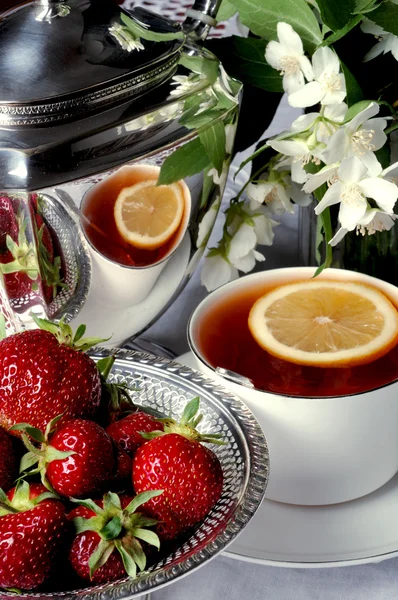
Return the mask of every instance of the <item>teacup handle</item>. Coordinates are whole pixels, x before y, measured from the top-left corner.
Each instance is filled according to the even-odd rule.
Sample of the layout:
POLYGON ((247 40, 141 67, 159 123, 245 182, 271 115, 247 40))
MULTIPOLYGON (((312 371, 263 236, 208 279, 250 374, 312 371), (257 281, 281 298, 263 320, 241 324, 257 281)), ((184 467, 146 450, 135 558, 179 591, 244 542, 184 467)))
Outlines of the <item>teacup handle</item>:
POLYGON ((206 37, 211 27, 216 26, 217 22, 215 18, 222 0, 196 0, 191 8, 186 11, 186 18, 183 25, 184 31, 196 40, 204 40, 206 37))

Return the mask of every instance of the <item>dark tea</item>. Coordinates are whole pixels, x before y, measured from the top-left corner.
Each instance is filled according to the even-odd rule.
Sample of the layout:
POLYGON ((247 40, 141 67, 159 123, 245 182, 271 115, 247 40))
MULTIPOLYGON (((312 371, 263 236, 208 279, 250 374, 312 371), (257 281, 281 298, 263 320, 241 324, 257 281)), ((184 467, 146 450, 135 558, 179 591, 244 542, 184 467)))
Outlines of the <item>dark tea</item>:
POLYGON ((134 168, 124 167, 94 186, 86 195, 82 203, 81 210, 83 214, 82 226, 88 239, 98 252, 107 258, 122 265, 133 267, 142 267, 157 263, 170 253, 181 234, 184 219, 175 233, 159 248, 152 250, 138 248, 128 243, 119 233, 114 216, 114 209, 116 201, 123 188, 129 187, 146 180, 157 180, 159 169, 155 167, 151 169, 146 166, 142 170, 138 166, 134 168))
POLYGON ((271 355, 260 347, 251 335, 248 325, 248 316, 255 301, 267 292, 276 287, 274 282, 271 286, 263 282, 230 292, 228 297, 220 298, 201 316, 196 341, 197 348, 207 362, 214 367, 222 367, 249 378, 257 389, 283 395, 309 397, 344 396, 368 391, 385 385, 398 379, 398 345, 383 357, 368 364, 354 367, 324 368, 304 366, 287 362, 271 355))

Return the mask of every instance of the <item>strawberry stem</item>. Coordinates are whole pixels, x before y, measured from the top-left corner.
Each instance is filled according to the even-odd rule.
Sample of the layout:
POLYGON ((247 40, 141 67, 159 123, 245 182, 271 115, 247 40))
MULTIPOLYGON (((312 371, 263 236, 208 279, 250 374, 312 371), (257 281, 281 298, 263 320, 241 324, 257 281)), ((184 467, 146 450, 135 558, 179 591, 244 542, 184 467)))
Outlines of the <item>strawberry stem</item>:
POLYGON ((43 330, 52 333, 57 339, 59 343, 68 347, 84 352, 96 345, 109 340, 111 338, 99 338, 91 337, 83 338, 86 328, 83 324, 79 326, 75 334, 70 326, 64 322, 63 318, 57 323, 38 317, 32 313, 30 315, 38 327, 43 330))

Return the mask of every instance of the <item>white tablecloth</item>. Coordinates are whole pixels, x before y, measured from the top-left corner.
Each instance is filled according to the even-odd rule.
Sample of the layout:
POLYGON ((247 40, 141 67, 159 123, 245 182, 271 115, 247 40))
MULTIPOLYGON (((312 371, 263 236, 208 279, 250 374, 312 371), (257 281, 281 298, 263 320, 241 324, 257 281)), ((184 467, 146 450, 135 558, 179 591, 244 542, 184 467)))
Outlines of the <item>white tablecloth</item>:
MULTIPOLYGON (((335 568, 303 569, 266 566, 231 559, 221 555, 199 570, 150 595, 152 600, 317 600, 398 600, 398 559, 394 558, 379 563, 335 568)), ((200 266, 182 294, 155 325, 145 333, 146 337, 165 345, 179 354, 187 352, 186 328, 189 317, 193 310, 206 295, 206 290, 200 285, 200 266)), ((287 216, 276 232, 274 247, 264 249, 266 258, 262 269, 297 265, 297 214, 287 216)), ((283 102, 269 130, 265 135, 273 135, 287 127, 296 114, 283 102)), ((208 245, 214 244, 220 237, 221 218, 220 217, 208 245)), ((232 196, 234 184, 230 175, 225 196, 226 202, 232 196)), ((231 170, 232 174, 244 156, 240 154, 236 157, 231 170)), ((145 4, 145 0, 140 0, 140 4, 145 4)), ((261 531, 258 535, 267 535, 261 531)))

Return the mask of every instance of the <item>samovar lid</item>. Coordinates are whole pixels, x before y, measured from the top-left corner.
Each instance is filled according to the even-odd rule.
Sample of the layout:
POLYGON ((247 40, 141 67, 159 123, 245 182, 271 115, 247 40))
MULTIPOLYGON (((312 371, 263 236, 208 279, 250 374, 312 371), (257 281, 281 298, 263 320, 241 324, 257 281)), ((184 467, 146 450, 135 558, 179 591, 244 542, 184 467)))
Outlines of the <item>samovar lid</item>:
POLYGON ((127 12, 111 0, 29 0, 4 12, 0 17, 0 126, 43 127, 81 118, 137 97, 169 78, 174 73, 184 42, 184 35, 180 26, 167 19, 140 8, 134 8, 127 12))

